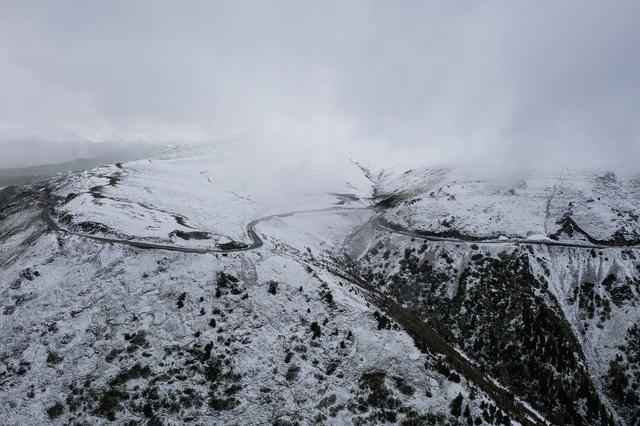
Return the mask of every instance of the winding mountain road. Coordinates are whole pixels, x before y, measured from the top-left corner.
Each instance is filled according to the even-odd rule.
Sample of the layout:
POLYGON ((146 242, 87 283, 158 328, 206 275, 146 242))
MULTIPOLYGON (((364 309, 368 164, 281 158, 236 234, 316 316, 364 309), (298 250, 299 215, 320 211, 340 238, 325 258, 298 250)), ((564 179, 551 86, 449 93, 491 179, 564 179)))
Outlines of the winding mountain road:
POLYGON ((277 218, 282 218, 296 215, 329 212, 337 212, 370 210, 372 207, 333 207, 302 210, 269 215, 254 219, 246 225, 246 231, 247 235, 251 241, 251 244, 241 247, 229 248, 196 248, 157 243, 128 239, 123 239, 92 235, 73 231, 62 227, 50 216, 53 209, 50 207, 41 211, 40 218, 51 231, 63 233, 102 242, 132 246, 137 248, 163 250, 179 252, 200 254, 213 253, 227 253, 247 251, 258 249, 263 245, 263 241, 256 230, 256 226, 260 223, 277 218))
MULTIPOLYGON (((409 310, 401 306, 360 277, 346 270, 342 271, 329 268, 330 272, 350 282, 366 292, 373 303, 390 316, 409 333, 420 347, 426 347, 435 352, 444 355, 447 361, 454 369, 489 395, 503 411, 509 414, 521 424, 527 426, 545 425, 546 421, 525 404, 514 398, 510 392, 497 384, 464 356, 437 334, 435 330, 409 310)), ((263 246, 263 241, 255 228, 259 223, 276 218, 290 217, 296 215, 329 212, 346 212, 372 210, 374 207, 334 207, 303 210, 264 216, 253 220, 246 225, 247 234, 252 243, 246 247, 230 249, 201 249, 151 243, 147 242, 112 238, 82 234, 62 228, 51 216, 52 207, 41 210, 40 218, 50 230, 78 236, 101 242, 120 244, 147 249, 156 249, 192 253, 223 253, 253 250, 263 246)), ((373 218, 374 229, 387 231, 379 222, 380 214, 373 218)), ((403 235, 408 233, 392 231, 403 235)))
MULTIPOLYGON (((93 235, 74 231, 63 227, 54 218, 54 210, 51 203, 44 202, 44 207, 40 214, 41 219, 49 230, 105 243, 125 245, 138 248, 199 254, 212 253, 229 253, 249 251, 261 248, 265 243, 256 228, 259 224, 273 219, 291 217, 297 215, 323 213, 369 211, 375 213, 368 224, 371 229, 380 232, 389 233, 428 241, 467 244, 490 245, 530 245, 584 249, 621 249, 638 248, 640 245, 616 245, 615 243, 595 244, 590 241, 560 241, 548 239, 503 238, 499 239, 484 239, 467 235, 447 236, 432 234, 423 231, 407 229, 384 219, 384 209, 379 206, 357 207, 334 206, 323 208, 300 210, 268 215, 251 220, 246 226, 246 233, 250 243, 235 247, 196 248, 129 239, 93 235)), ((416 343, 445 356, 447 363, 468 380, 474 383, 494 400, 500 408, 525 426, 546 424, 546 421, 528 406, 514 397, 508 390, 502 387, 437 334, 435 330, 409 310, 401 306, 361 277, 346 269, 334 270, 329 271, 366 291, 372 303, 391 317, 415 339, 416 343)))
POLYGON ((319 213, 375 210, 380 212, 372 219, 371 226, 376 230, 429 241, 486 245, 525 245, 554 246, 584 249, 621 249, 638 248, 640 245, 608 245, 566 241, 515 238, 495 239, 479 239, 471 236, 465 237, 448 237, 433 235, 427 235, 423 232, 403 228, 398 225, 390 223, 384 219, 382 210, 374 206, 368 207, 331 207, 293 211, 268 215, 251 220, 246 226, 246 232, 251 244, 242 247, 224 248, 198 248, 148 242, 130 239, 123 239, 100 236, 76 232, 62 227, 51 217, 52 207, 43 209, 40 215, 41 219, 50 230, 106 243, 120 244, 145 249, 151 249, 200 254, 213 253, 230 253, 254 250, 262 247, 263 241, 256 229, 258 224, 272 219, 290 217, 295 215, 319 213))
POLYGON ((382 214, 378 214, 373 220, 372 225, 374 229, 384 232, 393 233, 423 240, 432 241, 486 245, 527 245, 554 246, 584 249, 620 249, 639 248, 640 245, 615 245, 595 244, 587 242, 562 241, 547 239, 532 239, 516 238, 494 239, 479 239, 471 236, 467 237, 448 237, 433 235, 427 235, 423 232, 403 228, 398 225, 390 223, 383 218, 382 214))

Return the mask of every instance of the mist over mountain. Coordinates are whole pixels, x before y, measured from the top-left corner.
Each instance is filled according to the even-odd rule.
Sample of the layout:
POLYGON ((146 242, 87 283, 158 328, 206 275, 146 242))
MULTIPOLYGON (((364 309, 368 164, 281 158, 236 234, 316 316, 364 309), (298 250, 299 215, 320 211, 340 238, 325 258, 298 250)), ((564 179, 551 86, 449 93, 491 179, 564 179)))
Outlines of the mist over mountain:
MULTIPOLYGON (((94 143, 84 141, 72 142, 52 142, 32 138, 25 139, 5 141, 0 144, 3 154, 0 160, 0 169, 10 169, 23 168, 40 165, 62 163, 80 159, 110 158, 120 156, 128 158, 144 152, 150 152, 154 150, 160 150, 170 144, 166 143, 142 143, 109 141, 94 143)), ((114 162, 118 160, 107 161, 106 162, 114 162)))
POLYGON ((613 6, 592 0, 579 3, 546 1, 533 3, 497 1, 487 5, 411 1, 403 5, 354 0, 315 5, 286 1, 251 6, 233 1, 164 3, 149 2, 94 4, 71 0, 63 4, 3 5, 0 20, 0 137, 12 139, 34 136, 42 140, 122 140, 187 142, 216 139, 254 129, 287 138, 294 144, 358 145, 359 151, 375 151, 379 157, 421 158, 433 164, 445 161, 482 161, 497 166, 508 164, 610 168, 633 167, 640 154, 640 129, 635 115, 640 108, 640 46, 636 25, 640 12, 638 2, 622 1, 613 6))
POLYGON ((0 13, 0 425, 521 425, 640 426, 640 126, 640 47, 638 2, 401 2, 349 1, 200 2, 70 2, 1 3, 0 13))

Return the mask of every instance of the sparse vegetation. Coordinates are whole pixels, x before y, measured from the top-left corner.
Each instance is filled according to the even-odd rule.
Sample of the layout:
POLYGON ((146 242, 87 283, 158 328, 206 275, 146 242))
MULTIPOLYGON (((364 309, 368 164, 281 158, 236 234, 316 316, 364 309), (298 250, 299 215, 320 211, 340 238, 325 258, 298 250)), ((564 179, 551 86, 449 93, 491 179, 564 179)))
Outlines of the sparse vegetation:
POLYGON ((285 376, 286 380, 288 381, 292 381, 296 380, 301 369, 299 366, 295 365, 291 365, 287 370, 285 376))
MULTIPOLYGON (((379 269, 364 270, 365 277, 389 294, 399 303, 404 304, 423 318, 446 340, 454 343, 481 365, 486 366, 487 372, 546 415, 553 423, 593 424, 609 418, 607 410, 600 401, 586 369, 579 344, 565 320, 557 314, 560 310, 554 298, 546 289, 546 282, 538 280, 531 274, 527 256, 517 252, 503 252, 493 256, 477 253, 472 256, 469 264, 457 279, 452 266, 457 263, 450 253, 442 252, 438 262, 407 248, 397 260, 397 269, 389 268, 392 273, 386 275, 379 269), (582 404, 588 408, 584 412, 579 408, 582 404), (456 289, 451 298, 450 288, 456 289)), ((606 319, 610 310, 609 304, 590 291, 584 288, 583 305, 589 313, 590 306, 600 307, 599 315, 606 319)), ((451 381, 460 382, 460 376, 439 363, 437 368, 451 381)), ((379 328, 384 328, 387 322, 377 313, 379 328)), ((378 259, 371 259, 370 263, 377 264, 378 259)))
POLYGON ((49 407, 48 407, 46 411, 49 418, 53 420, 54 419, 58 417, 62 414, 64 410, 64 406, 59 402, 56 402, 55 404, 49 407))

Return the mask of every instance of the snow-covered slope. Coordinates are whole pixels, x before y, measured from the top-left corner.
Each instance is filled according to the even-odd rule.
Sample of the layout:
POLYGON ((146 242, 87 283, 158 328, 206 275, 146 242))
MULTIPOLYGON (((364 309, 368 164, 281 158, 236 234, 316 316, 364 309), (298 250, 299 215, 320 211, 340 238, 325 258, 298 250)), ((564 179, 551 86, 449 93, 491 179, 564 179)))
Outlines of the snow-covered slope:
POLYGON ((67 175, 27 188, 11 188, 2 192, 0 218, 0 303, 2 307, 0 361, 0 418, 10 424, 141 424, 303 424, 453 423, 458 418, 508 420, 494 399, 446 365, 443 356, 419 350, 413 339, 371 301, 365 291, 341 274, 339 256, 345 238, 370 220, 376 212, 366 208, 274 218, 257 226, 264 245, 252 251, 199 254, 133 247, 124 240, 156 241, 181 246, 218 244, 222 235, 245 242, 248 221, 273 213, 331 207, 367 207, 372 187, 366 176, 346 157, 331 159, 310 152, 307 157, 233 145, 178 148, 154 158, 67 175), (205 240, 174 240, 168 235, 175 230, 210 232, 213 236, 205 240), (122 242, 98 241, 81 236, 118 236, 122 242))
POLYGON ((638 180, 599 173, 569 173, 494 177, 434 167, 401 174, 369 172, 343 154, 321 150, 313 152, 252 139, 177 148, 149 158, 60 176, 28 187, 10 187, 0 191, 0 335, 0 418, 11 424, 188 424, 509 424, 542 424, 541 416, 553 423, 594 424, 633 424, 640 351, 636 324, 640 317, 639 249, 629 246, 637 236, 638 180), (544 245, 545 237, 559 242, 583 239, 599 249, 544 245), (482 242, 499 236, 535 238, 536 244, 482 242), (380 227, 381 217, 405 233, 380 227), (448 241, 430 241, 436 235, 454 236, 448 241))
MULTIPOLYGON (((463 170, 453 167, 434 167, 384 175, 378 185, 379 197, 388 197, 397 206, 385 214, 386 219, 409 228, 445 234, 453 230, 465 235, 489 238, 497 236, 547 238, 561 231, 563 219, 570 218, 586 233, 596 240, 640 242, 640 175, 618 176, 610 172, 585 172, 565 170, 557 172, 529 172, 521 174, 463 170)), ((585 238, 575 233, 562 238, 585 238)))
POLYGON ((157 156, 146 159, 89 171, 76 175, 71 186, 66 180, 58 194, 73 197, 60 211, 61 216, 66 215, 66 224, 71 227, 83 222, 99 222, 109 229, 98 229, 106 234, 161 241, 170 240, 172 231, 203 231, 211 234, 207 242, 190 240, 185 244, 212 246, 222 237, 240 242, 245 239, 245 226, 250 220, 271 214, 304 209, 322 208, 346 202, 352 205, 365 206, 371 194, 371 184, 356 164, 345 154, 330 156, 322 152, 300 152, 256 139, 245 139, 221 144, 181 146, 157 156))
POLYGON ((640 364, 637 325, 640 320, 640 189, 638 176, 617 176, 612 173, 567 171, 501 176, 449 168, 427 168, 400 173, 384 173, 376 190, 379 202, 389 207, 382 215, 390 227, 411 231, 401 235, 379 234, 378 238, 371 238, 373 227, 359 231, 370 241, 366 249, 352 252, 365 276, 400 303, 405 303, 478 362, 491 364, 489 370, 544 413, 552 422, 593 424, 600 417, 597 399, 613 414, 613 421, 635 424, 640 415, 638 393, 640 364), (579 398, 586 398, 583 403, 591 412, 572 411, 579 398), (593 385, 572 383, 581 375, 585 371, 593 385), (524 370, 536 372, 530 378, 513 373, 524 370), (550 335, 559 335, 560 341, 551 344, 550 335), (536 333, 545 338, 536 343, 536 333))

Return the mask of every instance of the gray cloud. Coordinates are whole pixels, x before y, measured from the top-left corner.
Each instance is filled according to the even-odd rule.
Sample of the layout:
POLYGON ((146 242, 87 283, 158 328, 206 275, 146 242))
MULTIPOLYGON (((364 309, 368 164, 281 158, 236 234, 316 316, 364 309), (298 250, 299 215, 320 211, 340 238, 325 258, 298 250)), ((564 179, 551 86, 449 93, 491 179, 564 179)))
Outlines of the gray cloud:
POLYGON ((640 154, 640 37, 637 30, 640 2, 539 2, 499 1, 478 3, 413 1, 247 2, 101 2, 65 1, 61 2, 5 2, 0 9, 0 136, 4 139, 34 135, 46 139, 203 139, 251 129, 267 129, 299 143, 350 143, 388 158, 408 157, 426 162, 460 159, 609 167, 633 166, 640 154))

